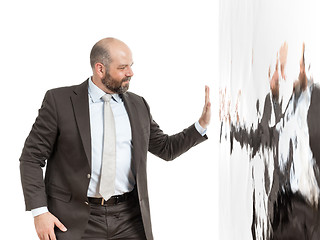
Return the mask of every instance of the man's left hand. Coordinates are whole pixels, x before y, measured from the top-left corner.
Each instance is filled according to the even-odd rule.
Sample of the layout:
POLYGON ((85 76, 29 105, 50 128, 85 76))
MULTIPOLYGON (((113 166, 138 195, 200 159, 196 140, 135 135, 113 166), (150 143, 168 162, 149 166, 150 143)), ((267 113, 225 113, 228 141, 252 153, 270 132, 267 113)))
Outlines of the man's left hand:
POLYGON ((202 125, 200 126, 206 129, 210 122, 211 116, 211 105, 209 95, 209 87, 207 86, 205 86, 205 103, 202 114, 199 120, 199 124, 202 125))

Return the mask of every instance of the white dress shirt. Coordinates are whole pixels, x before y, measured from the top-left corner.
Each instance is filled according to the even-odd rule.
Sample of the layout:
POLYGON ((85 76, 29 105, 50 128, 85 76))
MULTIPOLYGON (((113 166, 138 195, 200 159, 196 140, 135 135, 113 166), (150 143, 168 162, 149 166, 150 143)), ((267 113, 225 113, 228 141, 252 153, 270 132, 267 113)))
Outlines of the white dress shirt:
MULTIPOLYGON (((116 168, 115 191, 115 196, 133 190, 135 183, 135 173, 131 163, 131 150, 132 146, 131 142, 132 138, 131 133, 131 128, 129 118, 122 100, 118 94, 112 94, 113 97, 111 102, 111 106, 115 120, 116 134, 116 168)), ((91 174, 87 196, 90 197, 102 197, 99 193, 100 175, 102 163, 103 143, 103 129, 104 103, 101 98, 105 93, 93 83, 90 77, 88 87, 89 106, 90 118, 91 142, 92 153, 91 174)), ((48 211, 47 207, 41 207, 31 210, 34 217, 39 215, 48 211)), ((194 124, 196 129, 203 137, 206 133, 206 129, 202 128, 198 121, 194 124)))
MULTIPOLYGON (((129 118, 125 108, 123 100, 119 96, 118 94, 112 94, 112 98, 110 102, 115 121, 116 135, 116 166, 115 189, 115 195, 119 195, 133 190, 135 183, 135 176, 133 168, 132 170, 131 157, 131 142, 132 138, 131 133, 131 128, 129 118)), ((88 88, 89 100, 90 122, 91 135, 92 157, 91 177, 87 195, 90 197, 101 197, 99 192, 100 180, 100 176, 102 164, 103 146, 103 137, 104 129, 103 125, 104 107, 104 101, 101 99, 106 93, 99 88, 90 79, 88 88)))

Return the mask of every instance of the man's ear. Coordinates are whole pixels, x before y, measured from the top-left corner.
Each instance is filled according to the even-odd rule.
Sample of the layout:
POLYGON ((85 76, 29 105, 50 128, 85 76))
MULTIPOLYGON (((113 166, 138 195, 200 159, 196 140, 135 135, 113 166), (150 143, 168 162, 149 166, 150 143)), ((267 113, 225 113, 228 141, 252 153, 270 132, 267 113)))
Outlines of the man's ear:
POLYGON ((95 66, 95 71, 100 78, 104 78, 106 71, 105 66, 101 63, 96 63, 95 66))

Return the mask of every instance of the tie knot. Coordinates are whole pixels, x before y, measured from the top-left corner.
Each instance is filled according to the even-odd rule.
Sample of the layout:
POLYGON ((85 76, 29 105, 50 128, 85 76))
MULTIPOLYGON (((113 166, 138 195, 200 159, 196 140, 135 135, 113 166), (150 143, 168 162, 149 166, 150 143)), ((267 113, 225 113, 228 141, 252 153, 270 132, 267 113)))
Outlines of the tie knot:
POLYGON ((111 102, 110 101, 112 97, 110 94, 106 94, 102 96, 103 101, 107 102, 111 102))

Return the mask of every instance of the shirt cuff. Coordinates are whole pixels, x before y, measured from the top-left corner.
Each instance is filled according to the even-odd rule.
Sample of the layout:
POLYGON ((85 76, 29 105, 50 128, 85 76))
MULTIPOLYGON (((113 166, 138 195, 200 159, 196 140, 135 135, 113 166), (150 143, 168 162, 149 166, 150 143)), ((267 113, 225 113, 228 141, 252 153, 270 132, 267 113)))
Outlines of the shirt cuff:
POLYGON ((49 212, 47 207, 38 207, 40 208, 33 209, 31 210, 33 217, 35 217, 44 213, 49 212))
POLYGON ((195 127, 198 132, 203 136, 206 135, 207 129, 203 128, 199 123, 199 122, 198 120, 195 124, 195 127))

